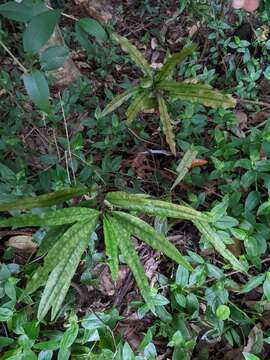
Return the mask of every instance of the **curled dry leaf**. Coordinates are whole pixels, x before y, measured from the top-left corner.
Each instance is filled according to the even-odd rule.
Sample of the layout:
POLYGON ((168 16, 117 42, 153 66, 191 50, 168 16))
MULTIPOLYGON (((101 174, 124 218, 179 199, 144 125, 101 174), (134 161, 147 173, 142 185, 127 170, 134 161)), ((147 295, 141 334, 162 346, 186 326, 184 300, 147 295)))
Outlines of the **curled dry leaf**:
POLYGON ((32 236, 26 235, 20 235, 9 238, 9 240, 5 242, 5 245, 8 247, 12 247, 18 250, 22 250, 27 252, 31 252, 36 250, 37 246, 37 244, 32 241, 32 236))
POLYGON ((112 7, 109 5, 109 1, 103 0, 98 0, 100 1, 94 0, 74 0, 75 4, 83 8, 87 15, 99 21, 104 23, 108 23, 112 18, 112 7))
POLYGON ((208 161, 204 159, 195 159, 192 161, 191 168, 199 167, 207 164, 208 164, 208 161))

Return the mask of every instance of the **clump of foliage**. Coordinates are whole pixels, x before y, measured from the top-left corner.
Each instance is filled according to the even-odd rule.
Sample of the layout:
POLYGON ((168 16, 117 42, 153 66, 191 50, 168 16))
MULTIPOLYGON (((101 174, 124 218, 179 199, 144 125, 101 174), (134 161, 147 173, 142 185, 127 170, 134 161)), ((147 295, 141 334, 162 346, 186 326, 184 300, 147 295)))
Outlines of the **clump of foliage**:
POLYGON ((159 111, 162 128, 168 143, 173 154, 176 155, 176 147, 173 129, 170 117, 166 103, 168 97, 172 100, 183 100, 202 104, 214 108, 229 108, 235 106, 235 100, 229 95, 225 95, 208 85, 204 84, 189 83, 186 81, 177 81, 171 80, 176 65, 194 52, 195 47, 186 48, 168 58, 160 70, 155 75, 153 70, 139 51, 125 38, 113 32, 111 37, 120 44, 123 49, 143 72, 145 76, 138 84, 112 100, 98 116, 101 117, 108 115, 131 98, 131 103, 126 112, 126 123, 129 127, 140 112, 154 108, 159 111))

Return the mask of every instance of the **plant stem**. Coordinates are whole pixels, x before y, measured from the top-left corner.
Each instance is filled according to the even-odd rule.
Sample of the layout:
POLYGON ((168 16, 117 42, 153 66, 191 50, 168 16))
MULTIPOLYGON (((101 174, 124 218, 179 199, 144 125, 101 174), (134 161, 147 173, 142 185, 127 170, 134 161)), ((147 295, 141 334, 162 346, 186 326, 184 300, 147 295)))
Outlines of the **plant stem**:
POLYGON ((22 71, 22 72, 27 73, 28 71, 24 66, 15 56, 4 43, 0 40, 0 44, 2 47, 9 55, 19 67, 22 71))

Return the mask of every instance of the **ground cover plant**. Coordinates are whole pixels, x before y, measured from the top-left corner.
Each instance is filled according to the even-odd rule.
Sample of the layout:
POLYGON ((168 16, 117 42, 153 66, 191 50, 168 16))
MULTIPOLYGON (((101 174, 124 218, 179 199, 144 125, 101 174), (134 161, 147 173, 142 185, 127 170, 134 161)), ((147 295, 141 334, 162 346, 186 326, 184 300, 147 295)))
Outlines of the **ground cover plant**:
POLYGON ((0 6, 0 135, 0 322, 0 359, 138 359, 244 359, 253 360, 270 358, 269 304, 270 300, 269 237, 270 188, 269 184, 270 74, 269 1, 245 1, 143 1, 60 1, 24 0, 2 2, 0 6))

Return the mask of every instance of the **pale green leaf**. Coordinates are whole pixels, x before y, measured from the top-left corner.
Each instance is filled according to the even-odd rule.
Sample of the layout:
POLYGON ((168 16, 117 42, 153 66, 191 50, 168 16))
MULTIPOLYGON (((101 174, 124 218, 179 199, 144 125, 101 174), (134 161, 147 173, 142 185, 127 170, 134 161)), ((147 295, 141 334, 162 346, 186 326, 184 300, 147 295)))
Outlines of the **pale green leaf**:
POLYGON ((108 260, 113 280, 116 281, 118 277, 118 270, 119 266, 118 259, 118 250, 117 237, 115 233, 114 228, 111 223, 108 217, 104 216, 103 222, 104 238, 106 249, 106 254, 109 260, 108 260))
POLYGON ((88 192, 86 187, 79 187, 75 188, 68 188, 47 194, 34 197, 35 196, 19 199, 14 201, 8 202, 0 203, 0 211, 8 211, 14 209, 20 210, 24 209, 41 208, 47 207, 61 203, 70 199, 77 196, 80 196, 88 192))
POLYGON ((23 75, 23 81, 28 95, 30 99, 38 108, 47 113, 50 111, 49 95, 49 89, 47 81, 43 73, 38 70, 34 70, 31 72, 23 75))
POLYGON ((24 50, 29 53, 34 54, 44 45, 45 45, 50 38, 59 19, 61 15, 61 10, 49 10, 42 13, 32 18, 27 27, 23 35, 23 42, 24 50))
POLYGON ((94 231, 97 223, 98 216, 96 216, 91 219, 85 220, 74 224, 64 235, 66 239, 65 246, 63 246, 61 252, 54 252, 54 259, 51 255, 51 260, 58 264, 53 269, 48 279, 39 304, 37 319, 42 320, 46 315, 50 308, 52 308, 51 318, 54 319, 59 310, 69 288, 72 279, 79 264, 82 255, 88 244, 90 236, 94 231))
POLYGON ((146 303, 150 309, 154 312, 154 305, 151 296, 150 286, 146 277, 144 269, 141 263, 138 255, 132 242, 130 238, 130 234, 124 226, 114 218, 110 218, 110 221, 114 228, 118 241, 118 245, 122 254, 124 257, 125 261, 131 270, 133 274, 139 289, 146 303))
POLYGON ((178 250, 166 237, 159 233, 151 226, 139 218, 129 214, 122 212, 118 211, 114 211, 113 214, 120 222, 123 222, 124 226, 128 228, 131 233, 132 234, 140 239, 156 250, 161 252, 187 269, 192 271, 193 269, 191 265, 187 262, 178 250))
POLYGON ((103 117, 107 115, 115 110, 119 107, 131 97, 134 95, 138 94, 136 93, 141 89, 137 86, 135 86, 130 89, 119 95, 114 97, 112 101, 106 106, 104 110, 100 113, 99 118, 103 117))
POLYGON ((15 228, 22 227, 33 226, 37 227, 42 226, 54 226, 68 224, 72 224, 79 221, 89 218, 98 214, 98 211, 92 209, 76 207, 70 207, 72 208, 67 208, 49 211, 38 214, 30 214, 13 217, 0 221, 0 227, 11 227, 15 228))
POLYGON ((196 157, 198 153, 197 151, 193 150, 192 146, 191 148, 187 150, 181 161, 177 167, 176 171, 178 174, 178 176, 173 185, 171 188, 172 191, 176 185, 177 186, 182 180, 188 172, 189 169, 192 164, 193 161, 196 157))
POLYGON ((149 91, 143 91, 135 96, 131 104, 128 108, 126 114, 127 119, 126 121, 126 125, 129 126, 130 126, 140 112, 143 110, 145 101, 149 96, 149 91))
POLYGON ((249 293, 249 292, 258 287, 264 282, 265 278, 265 274, 259 274, 261 275, 254 276, 243 286, 239 292, 241 294, 249 293))
POLYGON ((166 104, 166 103, 163 97, 158 95, 157 97, 158 101, 160 117, 161 122, 163 131, 166 137, 166 140, 170 148, 171 152, 175 155, 176 155, 176 149, 175 138, 171 121, 166 104))
POLYGON ((247 352, 243 352, 242 354, 243 354, 245 360, 260 360, 262 359, 257 356, 251 353, 247 352))
POLYGON ((62 337, 60 343, 60 351, 69 348, 73 344, 77 337, 79 330, 79 326, 77 322, 75 321, 73 321, 70 326, 65 332, 62 337))
POLYGON ((172 80, 168 80, 160 82, 156 85, 157 89, 164 91, 173 98, 174 101, 178 99, 202 104, 203 105, 214 108, 234 108, 237 102, 229 95, 214 89, 209 85, 205 84, 195 84, 191 83, 179 82, 172 80))
POLYGON ((174 218, 179 219, 194 220, 198 220, 207 222, 211 222, 212 218, 208 215, 200 212, 189 207, 175 204, 168 202, 158 200, 154 200, 150 199, 140 196, 123 192, 109 192, 106 196, 106 200, 114 206, 117 207, 133 211, 136 211, 156 216, 162 216, 174 218))
POLYGON ((138 49, 132 44, 130 42, 127 38, 121 36, 115 33, 112 33, 111 36, 113 40, 117 41, 120 45, 123 51, 125 51, 135 63, 143 72, 145 75, 150 76, 152 75, 152 69, 138 49))
POLYGON ((165 80, 171 75, 175 68, 178 63, 182 61, 189 56, 192 55, 196 48, 196 46, 192 46, 192 47, 183 49, 179 52, 175 54, 168 58, 168 60, 167 60, 159 71, 155 79, 156 82, 159 82, 165 80))
POLYGON ((245 273, 247 272, 245 267, 244 266, 234 255, 230 250, 228 250, 220 237, 216 231, 208 224, 204 222, 196 220, 193 220, 194 224, 198 229, 203 236, 204 236, 205 240, 209 242, 219 254, 229 262, 235 270, 245 273))

